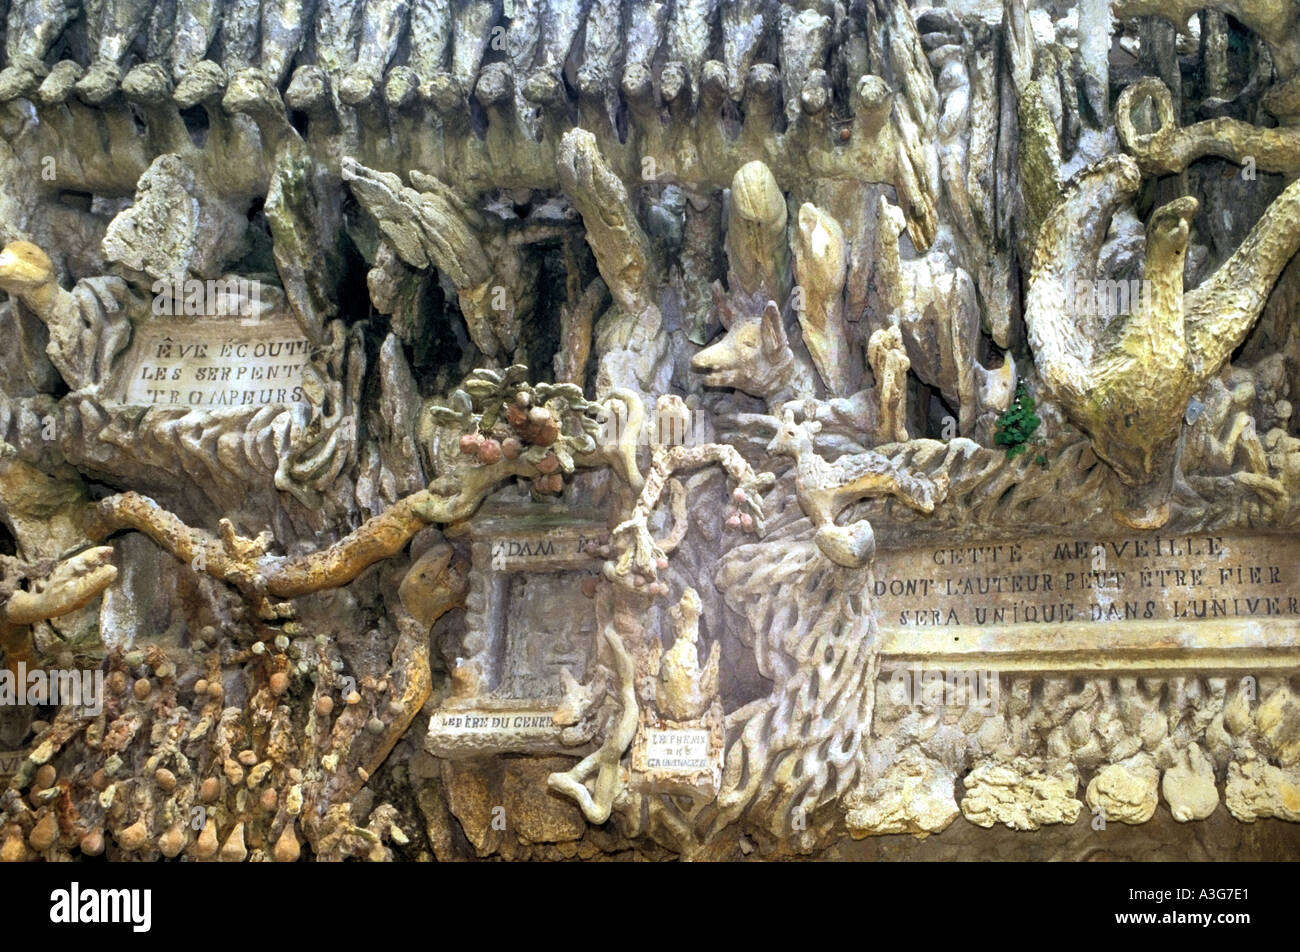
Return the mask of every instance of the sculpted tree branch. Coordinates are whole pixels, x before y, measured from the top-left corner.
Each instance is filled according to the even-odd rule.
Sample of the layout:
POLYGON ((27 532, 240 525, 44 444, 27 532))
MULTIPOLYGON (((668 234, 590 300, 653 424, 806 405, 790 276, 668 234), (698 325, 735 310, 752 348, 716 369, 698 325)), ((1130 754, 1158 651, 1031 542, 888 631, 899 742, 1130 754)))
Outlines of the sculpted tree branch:
POLYGON ((1184 127, 1178 125, 1169 88, 1157 77, 1144 77, 1125 88, 1116 104, 1115 119, 1119 140, 1145 174, 1179 174, 1198 158, 1212 154, 1240 164, 1250 159, 1259 170, 1289 174, 1300 174, 1300 127, 1265 128, 1228 117, 1213 118, 1184 127), (1136 113, 1142 107, 1153 109, 1155 114, 1150 123, 1156 127, 1149 131, 1139 129, 1136 113))
POLYGON ((1281 78, 1290 79, 1300 65, 1300 7, 1289 0, 1111 0, 1111 10, 1117 20, 1141 17, 1160 17, 1180 26, 1186 24, 1189 18, 1204 8, 1226 13, 1257 34, 1269 47, 1281 78))
POLYGON ((192 528, 145 496, 130 492, 100 500, 86 528, 91 538, 99 540, 125 528, 143 532, 172 555, 235 587, 251 601, 264 619, 284 617, 284 608, 272 606, 267 596, 288 599, 347 584, 369 566, 399 553, 416 533, 428 525, 454 523, 470 516, 485 496, 501 482, 515 475, 537 475, 538 469, 522 461, 505 461, 472 470, 462 474, 459 491, 445 495, 426 489, 406 497, 326 549, 293 559, 279 559, 265 555, 264 549, 270 538, 251 540, 236 536, 228 520, 222 520, 220 540, 202 529, 192 528))
POLYGON ((414 535, 432 521, 456 521, 469 515, 489 488, 512 473, 499 471, 467 480, 463 491, 447 498, 425 490, 405 498, 325 550, 296 559, 276 560, 264 553, 270 540, 267 533, 251 540, 236 535, 230 522, 222 519, 220 536, 189 526, 148 497, 130 491, 97 502, 87 521, 87 535, 98 541, 124 529, 140 531, 177 558, 214 577, 231 584, 257 606, 264 619, 283 617, 283 610, 272 607, 267 597, 290 598, 343 585, 374 563, 397 554, 414 535))
POLYGON ((65 560, 26 568, 22 574, 28 575, 34 567, 41 569, 40 574, 31 574, 32 586, 30 590, 14 589, 1 610, 4 622, 13 625, 28 625, 67 614, 89 603, 116 578, 117 570, 110 562, 113 555, 111 547, 101 546, 88 549, 65 560))
POLYGON ((469 459, 425 489, 405 497, 324 550, 289 559, 266 554, 272 536, 264 532, 253 540, 238 536, 229 520, 221 520, 219 536, 191 527, 147 497, 131 492, 105 498, 91 508, 86 532, 97 541, 125 528, 141 531, 174 556, 237 588, 266 620, 288 617, 288 606, 271 604, 270 598, 289 599, 346 584, 371 565, 398 554, 417 532, 429 525, 456 523, 469 517, 488 494, 503 481, 516 476, 530 476, 538 493, 559 493, 565 476, 580 466, 615 462, 620 475, 627 466, 639 478, 626 441, 607 453, 600 450, 595 439, 608 408, 585 400, 579 387, 571 384, 527 384, 525 366, 515 365, 501 373, 481 368, 469 376, 464 389, 455 391, 448 407, 433 407, 430 415, 439 426, 464 428, 459 451, 469 459))
POLYGON ((594 824, 602 824, 609 818, 615 798, 621 785, 620 760, 635 736, 638 720, 634 667, 631 658, 614 625, 606 623, 601 631, 612 655, 620 708, 614 723, 599 748, 565 773, 553 773, 548 778, 548 787, 569 797, 578 803, 588 821, 594 824), (594 795, 583 782, 592 774, 596 774, 594 795))
POLYGON ((1279 39, 1285 38, 1284 30, 1300 13, 1295 10, 1294 5, 1283 0, 1185 0, 1111 0, 1112 13, 1118 18, 1123 19, 1145 16, 1161 17, 1181 25, 1197 12, 1207 7, 1228 13, 1243 24, 1266 38, 1279 39))
POLYGON ((3 557, 4 577, 0 585, 0 595, 9 595, 0 607, 0 645, 4 650, 7 664, 11 669, 19 662, 33 661, 29 627, 38 622, 66 615, 88 604, 116 579, 118 570, 111 562, 114 553, 111 547, 101 546, 88 549, 62 561, 46 560, 29 565, 11 557, 3 557), (26 590, 17 587, 21 579, 30 579, 31 588, 26 590))
POLYGON ((1130 301, 1127 282, 1115 290, 1126 292, 1115 301, 1103 302, 1096 294, 1097 256, 1111 219, 1121 203, 1135 196, 1141 179, 1135 160, 1115 155, 1085 169, 1072 183, 1065 200, 1045 221, 1035 250, 1025 314, 1037 366, 1047 389, 1078 425, 1091 435, 1095 451, 1129 485, 1142 486, 1170 462, 1169 446, 1177 435, 1188 400, 1206 384, 1250 331, 1283 267, 1300 247, 1300 182, 1291 184, 1268 208, 1236 253, 1196 290, 1183 293, 1183 272, 1190 222, 1197 208, 1196 200, 1185 196, 1155 211, 1147 228, 1144 283, 1137 301, 1130 301), (1126 312, 1117 329, 1106 327, 1117 312, 1126 312))
MULTIPOLYGON (((51 362, 71 389, 77 390, 93 385, 102 373, 108 354, 103 353, 105 346, 112 351, 117 337, 107 328, 98 328, 95 321, 82 312, 103 306, 103 301, 82 285, 73 293, 60 286, 50 258, 38 246, 26 241, 13 241, 0 252, 0 288, 33 313, 46 325, 49 333, 47 352, 51 362), (102 337, 113 338, 105 342, 102 337)), ((119 279, 106 279, 111 286, 110 295, 125 297, 125 287, 119 279)))
MULTIPOLYGON (((684 509, 673 508, 678 523, 668 541, 668 547, 654 540, 648 528, 649 520, 661 497, 673 474, 716 463, 724 468, 735 484, 731 507, 725 518, 728 525, 763 534, 763 517, 760 494, 775 483, 771 473, 756 473, 733 446, 725 444, 705 444, 698 446, 655 446, 652 451, 652 463, 639 497, 630 516, 612 531, 612 546, 620 552, 618 559, 605 562, 604 574, 611 582, 634 590, 644 587, 652 594, 667 594, 667 586, 657 581, 659 572, 667 568, 667 553, 679 540, 684 509)), ((674 492, 674 501, 681 498, 674 492)))

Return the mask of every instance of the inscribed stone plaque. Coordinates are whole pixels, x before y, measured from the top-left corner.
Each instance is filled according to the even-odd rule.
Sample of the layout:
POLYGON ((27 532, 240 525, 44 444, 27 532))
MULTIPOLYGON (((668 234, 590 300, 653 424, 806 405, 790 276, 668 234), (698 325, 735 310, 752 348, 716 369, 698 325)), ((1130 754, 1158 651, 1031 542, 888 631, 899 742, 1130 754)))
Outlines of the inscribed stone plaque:
POLYGON ((1142 621, 1239 619, 1300 616, 1300 589, 1297 585, 1300 539, 1277 535, 1241 536, 1206 535, 1163 537, 1153 535, 1101 540, 1051 536, 1014 542, 911 549, 882 553, 876 565, 873 595, 882 626, 1004 625, 1142 621))
POLYGON ((632 781, 635 788, 648 792, 677 793, 715 793, 720 785, 724 755, 724 720, 720 702, 716 701, 701 717, 681 722, 661 718, 647 709, 639 713, 639 725, 631 747, 632 781))
POLYGON ((427 749, 438 756, 455 757, 485 752, 553 752, 567 750, 562 738, 564 729, 554 723, 554 709, 543 706, 488 699, 467 699, 462 702, 450 701, 431 715, 426 740, 427 749))
POLYGON ((297 322, 289 316, 279 316, 244 322, 233 319, 157 320, 138 326, 122 367, 124 376, 119 385, 118 396, 122 403, 209 409, 287 404, 305 400, 302 383, 312 348, 297 322))
POLYGON ((477 734, 499 734, 512 733, 522 735, 549 736, 553 728, 553 712, 539 709, 507 711, 466 709, 462 710, 441 710, 435 713, 433 727, 449 736, 461 736, 477 734))
POLYGON ((646 730, 646 769, 688 773, 712 769, 713 764, 710 755, 710 731, 704 728, 667 730, 651 728, 646 730))

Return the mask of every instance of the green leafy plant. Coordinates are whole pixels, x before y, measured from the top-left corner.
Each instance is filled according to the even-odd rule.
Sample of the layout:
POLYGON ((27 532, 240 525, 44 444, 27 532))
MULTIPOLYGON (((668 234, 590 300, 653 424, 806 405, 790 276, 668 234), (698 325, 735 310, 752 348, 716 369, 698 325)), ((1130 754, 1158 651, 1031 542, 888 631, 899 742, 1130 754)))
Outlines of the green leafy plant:
POLYGON ((995 444, 1006 447, 1006 459, 1011 460, 1025 452, 1028 444, 1042 421, 1034 412, 1035 402, 1022 383, 1018 384, 1013 401, 1005 413, 997 419, 994 437, 995 444))

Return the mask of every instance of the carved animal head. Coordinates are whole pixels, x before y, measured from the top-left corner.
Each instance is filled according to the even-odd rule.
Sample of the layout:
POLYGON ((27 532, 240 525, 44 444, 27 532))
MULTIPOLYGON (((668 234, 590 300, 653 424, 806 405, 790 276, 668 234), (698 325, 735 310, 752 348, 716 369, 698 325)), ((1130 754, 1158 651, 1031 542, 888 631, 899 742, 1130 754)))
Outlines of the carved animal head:
POLYGON ((33 290, 54 280, 53 266, 48 256, 35 245, 25 241, 14 241, 5 247, 0 254, 0 289, 16 294, 33 290))
POLYGON ((725 332, 720 338, 693 357, 691 365, 694 371, 703 375, 704 383, 709 386, 730 387, 761 398, 769 398, 777 394, 791 379, 796 358, 790 346, 781 312, 774 301, 768 300, 759 313, 756 308, 738 312, 715 282, 714 297, 725 332))
POLYGON ((1146 230, 1146 244, 1148 263, 1148 278, 1153 270, 1170 272, 1181 281, 1183 264, 1188 245, 1191 222, 1199 207, 1198 199, 1185 195, 1159 208, 1153 213, 1146 230), (1156 268, 1150 267, 1154 261, 1156 268))
POLYGON ((775 435, 766 448, 769 453, 797 456, 805 452, 811 452, 813 448, 813 437, 821 428, 821 423, 815 420, 795 423, 792 410, 787 410, 775 435))
POLYGON ((605 686, 603 678, 594 679, 590 684, 584 685, 578 682, 567 667, 561 667, 560 674, 563 688, 561 699, 553 715, 553 723, 558 726, 567 727, 577 724, 589 715, 600 699, 604 696, 605 686))

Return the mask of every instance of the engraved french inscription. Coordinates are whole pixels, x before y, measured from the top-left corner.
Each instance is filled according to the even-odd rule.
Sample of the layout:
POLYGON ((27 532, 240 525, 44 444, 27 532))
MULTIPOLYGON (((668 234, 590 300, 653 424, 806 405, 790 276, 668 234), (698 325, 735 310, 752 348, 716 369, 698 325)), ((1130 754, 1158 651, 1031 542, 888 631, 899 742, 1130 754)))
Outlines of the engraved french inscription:
POLYGON ((1300 542, 1280 535, 1238 536, 1199 534, 1183 536, 1138 535, 1103 539, 1049 537, 1008 542, 918 548, 881 553, 876 566, 872 592, 883 627, 944 626, 1004 626, 1045 624, 1228 620, 1300 616, 1300 595, 1296 569, 1300 556, 1300 542))
POLYGON ((711 769, 713 765, 710 756, 710 731, 706 729, 659 729, 651 728, 646 730, 646 761, 648 769, 673 772, 682 771, 687 772, 711 769))
POLYGON ((430 732, 450 736, 509 734, 522 736, 533 735, 540 737, 549 737, 556 732, 552 711, 538 709, 507 711, 475 710, 440 711, 435 713, 430 724, 430 732))
POLYGON ((290 318, 275 318, 247 324, 226 320, 175 321, 157 322, 138 328, 125 364, 121 396, 123 403, 205 409, 286 404, 304 401, 303 381, 312 348, 298 324, 290 318))

